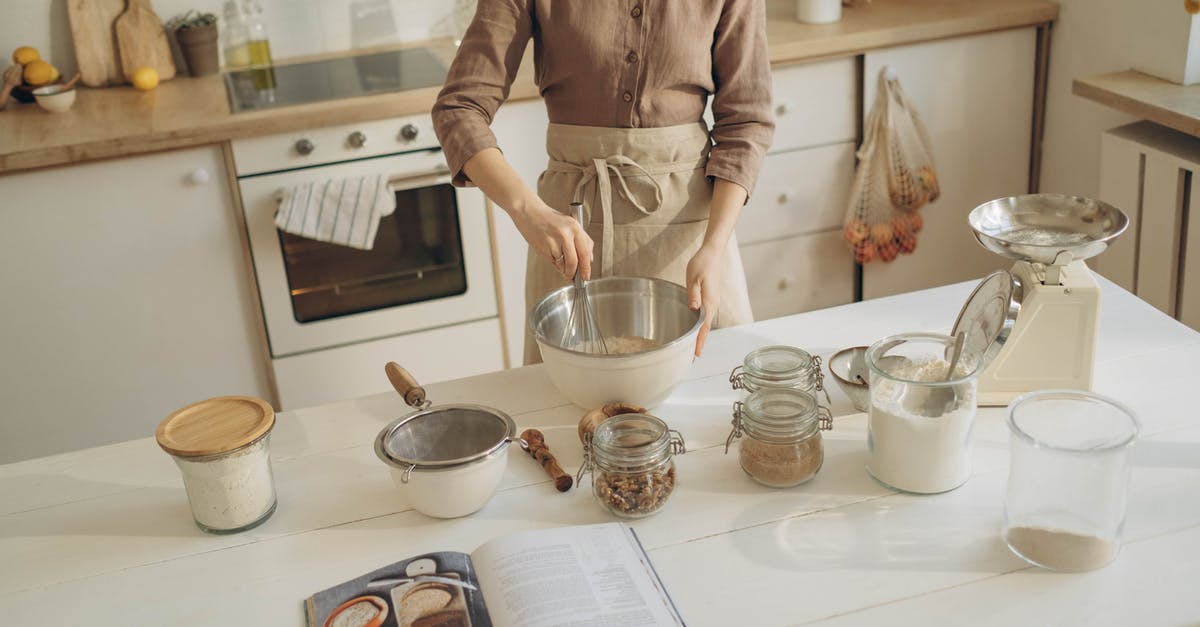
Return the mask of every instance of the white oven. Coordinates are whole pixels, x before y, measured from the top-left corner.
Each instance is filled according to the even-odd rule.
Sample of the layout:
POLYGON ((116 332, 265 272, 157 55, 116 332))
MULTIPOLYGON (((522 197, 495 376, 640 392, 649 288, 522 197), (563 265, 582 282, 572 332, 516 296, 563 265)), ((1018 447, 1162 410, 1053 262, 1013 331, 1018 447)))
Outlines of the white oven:
POLYGON ((382 368, 387 361, 398 361, 422 380, 430 382, 499 369, 506 366, 498 314, 488 213, 483 195, 475 188, 454 188, 428 116, 424 115, 234 141, 233 153, 253 266, 257 282, 279 400, 283 408, 301 407, 390 389, 382 368), (373 249, 366 251, 280 232, 273 223, 283 189, 310 182, 383 174, 396 198, 396 211, 381 220, 373 249))

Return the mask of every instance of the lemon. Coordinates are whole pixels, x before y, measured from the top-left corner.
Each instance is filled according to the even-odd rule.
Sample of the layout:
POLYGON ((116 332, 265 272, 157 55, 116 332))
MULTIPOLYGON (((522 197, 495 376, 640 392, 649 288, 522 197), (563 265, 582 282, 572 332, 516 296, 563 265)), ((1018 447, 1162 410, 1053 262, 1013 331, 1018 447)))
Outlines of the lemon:
POLYGON ((49 63, 43 60, 38 59, 27 63, 24 68, 23 75, 24 80, 27 84, 35 86, 40 86, 52 83, 59 75, 58 71, 49 63))
POLYGON ((131 80, 134 87, 141 91, 149 91, 154 89, 159 83, 159 76, 157 72, 154 68, 144 66, 138 68, 132 73, 131 80))
POLYGON ((12 56, 13 62, 22 66, 40 59, 40 55, 37 49, 29 46, 22 46, 15 49, 12 56))
POLYGON ((1184 0, 1184 7, 1186 12, 1193 15, 1200 14, 1200 0, 1184 0))

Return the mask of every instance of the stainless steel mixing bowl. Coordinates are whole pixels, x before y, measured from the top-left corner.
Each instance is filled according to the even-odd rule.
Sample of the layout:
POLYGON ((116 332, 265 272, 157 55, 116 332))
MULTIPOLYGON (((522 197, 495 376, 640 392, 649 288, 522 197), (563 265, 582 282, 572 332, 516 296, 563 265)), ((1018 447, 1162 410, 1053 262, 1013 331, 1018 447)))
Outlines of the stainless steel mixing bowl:
POLYGON ((992 200, 971 210, 968 221, 978 241, 989 250, 1006 257, 1050 265, 1064 265, 1070 261, 1088 259, 1104 251, 1110 241, 1121 234, 1128 225, 1128 218, 1122 211, 1103 202, 1083 197, 1054 194, 1032 194, 992 200))
POLYGON ((588 296, 600 332, 607 338, 627 337, 652 339, 657 345, 647 350, 624 354, 600 354, 588 352, 572 344, 573 335, 567 327, 576 292, 573 286, 565 286, 548 294, 529 314, 529 324, 554 385, 571 401, 584 408, 593 408, 609 401, 623 401, 649 408, 658 405, 682 379, 691 363, 696 337, 704 317, 703 308, 699 311, 688 309, 686 289, 663 279, 639 277, 608 277, 591 281, 587 285, 588 296))

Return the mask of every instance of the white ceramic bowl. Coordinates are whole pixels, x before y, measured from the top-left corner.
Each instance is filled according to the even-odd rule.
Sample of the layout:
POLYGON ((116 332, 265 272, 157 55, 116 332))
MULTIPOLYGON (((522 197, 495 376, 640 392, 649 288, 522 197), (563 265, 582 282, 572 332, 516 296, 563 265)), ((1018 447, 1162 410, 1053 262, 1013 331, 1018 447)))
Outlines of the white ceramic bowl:
POLYGON ((429 516, 440 518, 454 518, 468 515, 482 508, 496 491, 507 467, 508 446, 515 439, 515 424, 509 415, 487 407, 467 404, 452 404, 425 408, 392 421, 380 431, 375 442, 375 451, 380 460, 389 466, 394 483, 413 508, 429 516))
POLYGON ((34 89, 32 92, 38 105, 48 112, 53 112, 58 113, 67 111, 72 107, 76 97, 76 91, 74 87, 63 89, 61 85, 50 85, 34 89))
POLYGON ((647 350, 624 354, 605 354, 581 350, 569 324, 571 309, 575 306, 576 288, 566 286, 548 294, 533 310, 529 317, 532 332, 537 342, 550 379, 563 395, 578 406, 590 409, 615 400, 651 408, 661 403, 685 376, 693 360, 695 340, 703 319, 703 311, 689 310, 686 290, 679 285, 660 279, 640 277, 608 277, 587 282, 587 293, 600 331, 606 337, 646 338, 659 344, 647 350))

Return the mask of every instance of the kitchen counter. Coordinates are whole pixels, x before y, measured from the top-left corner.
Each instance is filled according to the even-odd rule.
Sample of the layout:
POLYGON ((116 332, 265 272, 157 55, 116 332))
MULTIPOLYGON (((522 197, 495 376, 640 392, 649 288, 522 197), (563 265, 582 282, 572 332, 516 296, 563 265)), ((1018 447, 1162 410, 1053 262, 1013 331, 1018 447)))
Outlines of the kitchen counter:
POLYGON ((1132 70, 1120 72, 1074 79, 1072 90, 1074 94, 1136 117, 1156 123, 1200 138, 1200 85, 1185 86, 1132 70))
MULTIPOLYGON (((688 453, 677 458, 679 487, 663 512, 633 524, 688 625, 854 624, 879 625, 978 624, 1192 624, 1200 615, 1200 598, 1193 593, 1200 566, 1200 424, 1194 411, 1200 336, 1102 278, 1104 292, 1094 388, 1134 407, 1143 423, 1143 440, 1137 445, 1124 550, 1115 563, 1097 572, 1064 576, 1032 568, 1009 552, 999 537, 1008 461, 1008 435, 1002 408, 982 408, 974 430, 973 475, 965 485, 944 495, 918 496, 895 493, 872 481, 865 471, 866 422, 834 388, 834 429, 825 433, 826 464, 809 484, 786 490, 771 490, 752 482, 723 450, 733 399, 726 376, 750 349, 775 343, 799 346, 821 355, 900 331, 946 331, 974 282, 837 307, 715 332, 682 386, 656 412, 687 438, 688 453)), ((586 488, 558 494, 536 463, 514 447, 501 489, 484 509, 466 518, 444 521, 427 518, 401 504, 371 445, 380 427, 408 410, 394 393, 279 414, 271 445, 280 507, 262 527, 232 536, 206 536, 193 526, 178 471, 152 438, 0 466, 0 613, 6 624, 38 624, 50 615, 60 624, 119 625, 301 624, 303 599, 309 594, 410 555, 437 550, 468 550, 506 532, 610 520, 586 488)), ((519 428, 538 427, 570 473, 581 461, 575 426, 581 412, 558 395, 540 365, 432 385, 427 388, 433 403, 472 402, 495 406, 513 415, 519 428)))
MULTIPOLYGON (((0 113, 0 174, 42 167, 217 143, 245 137, 413 114, 430 110, 439 88, 430 88, 231 115, 220 76, 197 78, 182 77, 163 83, 153 92, 141 93, 129 87, 98 89, 80 88, 74 109, 62 114, 47 114, 35 105, 10 105, 9 110, 0 113)), ((878 48, 1045 23, 1057 18, 1058 5, 1044 0, 875 0, 868 5, 846 9, 840 22, 829 25, 806 25, 795 22, 793 0, 767 0, 770 55, 773 64, 787 64, 821 58, 851 55, 878 48)), ((512 99, 537 98, 529 57, 512 89, 512 99)), ((433 43, 435 52, 449 59, 454 51, 447 41, 433 43)))

